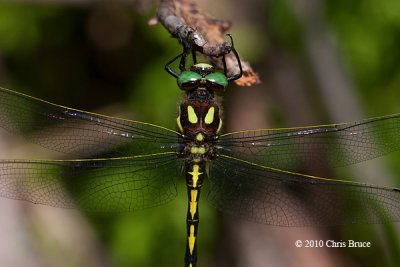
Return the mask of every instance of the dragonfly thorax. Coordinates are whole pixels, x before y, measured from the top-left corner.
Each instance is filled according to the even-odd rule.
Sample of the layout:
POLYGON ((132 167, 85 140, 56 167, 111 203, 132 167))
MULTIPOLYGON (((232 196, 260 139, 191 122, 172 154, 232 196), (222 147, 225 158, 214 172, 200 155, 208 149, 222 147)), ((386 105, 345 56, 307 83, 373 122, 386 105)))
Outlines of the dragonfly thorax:
POLYGON ((200 86, 194 90, 188 91, 187 92, 187 96, 186 98, 192 102, 195 103, 195 102, 210 103, 214 101, 214 95, 213 91, 210 90, 205 87, 201 86, 200 86))
POLYGON ((220 115, 220 110, 218 105, 215 101, 213 97, 207 98, 203 98, 191 97, 187 96, 181 103, 179 107, 179 115, 177 119, 177 124, 180 131, 187 139, 195 141, 201 143, 204 141, 214 140, 219 132, 222 123, 220 115))
POLYGON ((195 141, 188 141, 185 146, 184 146, 180 152, 180 157, 183 158, 186 163, 198 163, 207 162, 216 158, 216 150, 214 144, 214 142, 209 142, 201 144, 195 141))

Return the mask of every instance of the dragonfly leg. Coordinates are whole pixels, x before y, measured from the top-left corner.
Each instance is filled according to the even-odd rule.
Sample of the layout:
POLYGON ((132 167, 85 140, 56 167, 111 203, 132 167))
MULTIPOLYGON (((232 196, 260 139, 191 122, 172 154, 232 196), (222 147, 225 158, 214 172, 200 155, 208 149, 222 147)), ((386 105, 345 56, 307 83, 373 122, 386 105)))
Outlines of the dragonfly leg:
MULTIPOLYGON (((242 77, 243 73, 242 67, 241 63, 240 58, 234 46, 234 44, 232 36, 229 33, 228 35, 231 40, 231 47, 232 51, 234 54, 237 61, 237 62, 239 69, 239 73, 235 74, 232 76, 227 78, 228 82, 236 80, 242 77)), ((223 57, 224 68, 225 76, 227 72, 226 68, 225 56, 225 54, 223 57)))
POLYGON ((179 58, 181 58, 180 63, 180 69, 181 67, 182 61, 182 57, 186 57, 186 53, 184 52, 180 54, 179 54, 169 61, 167 63, 164 68, 169 74, 176 78, 178 78, 179 74, 173 70, 170 66, 173 63, 179 58))

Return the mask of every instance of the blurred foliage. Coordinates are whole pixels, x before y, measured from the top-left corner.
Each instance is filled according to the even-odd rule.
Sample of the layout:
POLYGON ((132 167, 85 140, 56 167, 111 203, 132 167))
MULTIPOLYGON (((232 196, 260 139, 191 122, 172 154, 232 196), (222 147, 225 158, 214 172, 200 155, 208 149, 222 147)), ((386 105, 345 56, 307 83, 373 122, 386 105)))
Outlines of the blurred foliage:
POLYGON ((400 40, 400 2, 395 0, 381 1, 370 0, 344 1, 341 0, 337 1, 327 1, 326 11, 330 22, 334 28, 345 58, 349 64, 355 79, 357 85, 360 89, 361 94, 367 99, 379 99, 373 109, 380 110, 387 110, 388 113, 394 113, 399 111, 398 99, 400 99, 400 64, 400 54, 398 48, 400 40))
MULTIPOLYGON (((149 27, 146 21, 154 14, 154 10, 148 10, 145 15, 137 13, 134 8, 108 4, 78 7, 58 5, 6 4, 0 3, 0 81, 2 86, 59 104, 86 110, 94 110, 116 103, 133 114, 132 118, 174 128, 176 108, 180 94, 173 79, 163 70, 165 62, 181 51, 178 44, 161 26, 149 27)), ((332 38, 342 53, 343 59, 369 112, 378 115, 400 112, 400 51, 397 46, 400 42, 400 2, 395 0, 380 1, 376 0, 326 0, 325 10, 331 30, 332 38)), ((183 260, 186 230, 184 217, 186 212, 186 190, 183 183, 179 185, 178 199, 168 205, 147 211, 115 216, 102 216, 88 215, 98 231, 116 266, 160 266, 181 266, 183 260)), ((400 266, 399 240, 391 225, 382 226, 389 240, 380 240, 375 226, 350 227, 338 230, 338 236, 347 237, 351 236, 356 240, 371 240, 375 246, 369 250, 346 250, 346 255, 361 266, 400 266), (384 252, 385 248, 389 248, 389 252, 384 252)), ((268 20, 271 35, 264 38, 299 58, 305 58, 303 33, 289 0, 276 0, 260 11, 268 20)), ((199 249, 201 253, 200 262, 207 257, 206 252, 212 253, 216 228, 215 212, 203 201, 201 207, 201 220, 207 223, 207 231, 200 231, 199 249)), ((257 57, 268 53, 270 44, 250 43, 248 36, 264 35, 263 27, 257 26, 256 31, 237 36, 238 42, 265 51, 251 52, 251 59, 261 64, 263 59, 257 57)), ((400 165, 397 158, 390 156, 390 162, 400 175, 400 165)), ((249 51, 253 48, 245 47, 249 51)))
POLYGON ((270 39, 271 41, 276 43, 294 54, 301 55, 304 51, 303 37, 302 35, 300 26, 295 17, 294 12, 290 5, 290 1, 282 0, 277 1, 270 1, 267 11, 268 11, 267 19, 271 34, 270 39))

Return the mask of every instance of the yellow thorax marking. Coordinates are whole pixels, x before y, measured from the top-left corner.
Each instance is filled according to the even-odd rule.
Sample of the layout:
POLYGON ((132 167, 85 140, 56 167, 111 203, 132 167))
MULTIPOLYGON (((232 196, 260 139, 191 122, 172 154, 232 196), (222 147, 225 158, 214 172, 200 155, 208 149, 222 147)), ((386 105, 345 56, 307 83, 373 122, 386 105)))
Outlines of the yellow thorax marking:
POLYGON ((189 122, 193 124, 197 123, 198 121, 197 115, 196 114, 192 106, 189 105, 187 108, 189 122))
POLYGON ((199 176, 203 174, 202 172, 199 172, 199 165, 195 164, 194 166, 193 164, 193 171, 188 173, 191 175, 192 175, 193 185, 194 188, 198 187, 197 186, 197 182, 199 178, 199 176))
POLYGON ((205 154, 205 148, 204 146, 196 147, 198 146, 193 146, 192 148, 191 146, 190 152, 193 154, 205 154))
POLYGON ((220 121, 216 132, 218 134, 220 131, 222 127, 222 120, 220 117, 220 121))
POLYGON ((196 214, 197 210, 197 201, 196 201, 198 193, 198 190, 193 190, 192 188, 191 192, 190 209, 191 218, 194 219, 194 215, 196 214))
POLYGON ((204 146, 200 146, 199 148, 198 146, 198 154, 205 154, 205 147, 204 146))
POLYGON ((207 124, 211 124, 213 122, 214 118, 214 113, 215 109, 214 107, 210 107, 204 119, 204 122, 207 124))
POLYGON ((191 225, 190 228, 190 234, 188 238, 190 253, 192 255, 194 247, 196 237, 194 235, 194 225, 191 225))
POLYGON ((177 118, 177 124, 178 128, 181 133, 184 133, 184 131, 180 121, 180 114, 177 118))
POLYGON ((202 133, 198 133, 196 136, 196 140, 200 142, 202 142, 204 139, 204 135, 202 133))

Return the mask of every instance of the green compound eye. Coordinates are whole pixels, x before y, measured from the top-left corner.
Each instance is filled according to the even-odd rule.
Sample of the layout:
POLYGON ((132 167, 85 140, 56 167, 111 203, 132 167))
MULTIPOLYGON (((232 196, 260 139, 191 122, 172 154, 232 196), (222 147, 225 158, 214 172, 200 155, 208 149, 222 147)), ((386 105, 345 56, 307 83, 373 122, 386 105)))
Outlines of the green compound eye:
POLYGON ((195 88, 199 86, 200 80, 203 77, 199 74, 191 71, 184 71, 178 76, 177 80, 178 86, 183 90, 190 90, 195 88))
POLYGON ((211 73, 205 76, 205 78, 210 88, 216 91, 222 91, 227 87, 228 83, 228 81, 225 75, 221 73, 217 72, 213 73, 211 73))

